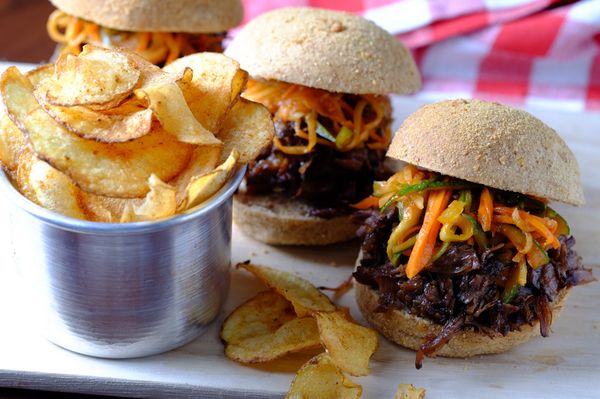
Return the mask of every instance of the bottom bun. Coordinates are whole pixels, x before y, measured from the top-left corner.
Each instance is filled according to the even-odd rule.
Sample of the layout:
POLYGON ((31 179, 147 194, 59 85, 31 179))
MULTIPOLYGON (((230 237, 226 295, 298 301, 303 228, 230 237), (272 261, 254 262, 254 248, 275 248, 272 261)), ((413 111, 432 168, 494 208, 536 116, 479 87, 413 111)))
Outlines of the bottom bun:
MULTIPOLYGON (((441 332, 442 326, 421 317, 414 316, 404 311, 398 310, 376 313, 375 310, 378 306, 379 296, 377 291, 366 285, 361 284, 355 281, 356 300, 363 315, 372 326, 388 339, 402 346, 418 351, 427 337, 436 336, 441 332)), ((463 358, 486 354, 501 353, 527 341, 532 337, 540 335, 538 320, 531 325, 527 324, 523 325, 519 331, 511 331, 505 336, 500 335, 492 337, 469 328, 453 336, 447 344, 437 351, 436 355, 447 357, 458 357, 463 358)), ((562 289, 552 304, 553 308, 553 321, 557 318, 570 289, 562 289)))
POLYGON ((284 245, 325 245, 354 239, 358 225, 351 220, 351 216, 342 216, 326 219, 310 215, 311 207, 303 203, 275 195, 265 196, 251 196, 236 194, 234 198, 233 219, 237 226, 247 235, 255 239, 269 244, 284 245))

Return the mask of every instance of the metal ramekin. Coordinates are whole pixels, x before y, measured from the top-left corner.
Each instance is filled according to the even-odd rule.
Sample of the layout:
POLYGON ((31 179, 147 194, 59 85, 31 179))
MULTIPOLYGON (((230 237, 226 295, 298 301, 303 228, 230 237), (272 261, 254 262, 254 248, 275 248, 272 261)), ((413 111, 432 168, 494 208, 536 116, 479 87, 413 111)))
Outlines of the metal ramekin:
POLYGON ((56 214, 29 201, 14 188, 4 173, 0 170, 0 187, 12 204, 9 214, 14 259, 36 311, 42 333, 51 341, 72 351, 93 356, 112 358, 127 358, 157 354, 180 346, 196 338, 217 315, 228 294, 231 245, 231 224, 232 196, 242 179, 246 168, 242 168, 215 196, 197 209, 162 221, 114 224, 83 221, 56 214))

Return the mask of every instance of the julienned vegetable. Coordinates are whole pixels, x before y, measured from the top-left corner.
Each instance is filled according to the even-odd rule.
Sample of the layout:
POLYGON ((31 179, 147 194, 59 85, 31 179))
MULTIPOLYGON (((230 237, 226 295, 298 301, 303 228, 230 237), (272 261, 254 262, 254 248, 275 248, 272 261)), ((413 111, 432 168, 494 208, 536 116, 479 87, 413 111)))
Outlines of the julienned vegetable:
POLYGON ((515 263, 514 271, 505 283, 504 302, 514 297, 515 287, 524 286, 528 268, 536 269, 550 262, 547 249, 558 248, 558 236, 570 232, 567 223, 560 215, 540 201, 523 195, 514 196, 502 190, 500 197, 509 199, 514 206, 508 206, 495 197, 495 190, 476 184, 450 178, 441 179, 441 175, 421 170, 409 165, 384 182, 375 182, 373 195, 354 205, 355 208, 362 209, 379 206, 382 213, 387 212, 390 206, 398 206, 399 214, 398 220, 387 242, 387 256, 394 266, 402 269, 408 278, 412 278, 443 256, 452 244, 464 242, 477 248, 480 253, 494 247, 512 251, 511 257, 515 263), (538 212, 544 204, 543 214, 535 215, 530 212, 538 212))

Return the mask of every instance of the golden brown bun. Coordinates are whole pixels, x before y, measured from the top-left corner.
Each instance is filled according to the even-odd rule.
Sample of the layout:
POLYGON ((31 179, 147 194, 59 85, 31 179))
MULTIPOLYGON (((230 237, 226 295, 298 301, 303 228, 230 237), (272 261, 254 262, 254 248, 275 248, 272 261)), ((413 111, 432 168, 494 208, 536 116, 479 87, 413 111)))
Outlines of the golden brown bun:
POLYGON ((53 5, 67 13, 93 22, 102 26, 125 31, 152 31, 202 33, 214 33, 223 32, 238 25, 241 21, 243 16, 243 7, 240 0, 179 0, 175 1, 155 0, 50 0, 53 5))
MULTIPOLYGON (((412 315, 404 311, 394 310, 382 313, 376 313, 375 310, 378 305, 378 292, 368 286, 359 283, 355 281, 354 284, 357 302, 360 310, 368 322, 386 338, 400 345, 417 351, 428 336, 435 336, 441 331, 442 326, 420 317, 412 315)), ((540 335, 538 320, 532 325, 523 325, 520 331, 513 331, 504 336, 491 337, 485 334, 469 329, 455 335, 435 354, 445 357, 458 357, 463 358, 486 354, 491 354, 505 352, 535 336, 540 335)), ((563 289, 552 304, 553 308, 553 321, 557 318, 571 289, 563 289)))
POLYGON ((358 226, 351 221, 350 216, 344 216, 327 219, 311 216, 309 213, 311 208, 305 204, 276 195, 260 196, 251 196, 236 194, 234 198, 233 219, 237 226, 247 235, 255 239, 269 244, 282 245, 325 245, 354 239, 358 226))
POLYGON ((496 188, 527 194, 581 206, 584 200, 577 160, 560 136, 551 128, 527 112, 496 103, 476 100, 450 100, 423 106, 407 118, 396 133, 387 153, 390 157, 447 175, 496 188))
POLYGON ((279 9, 260 15, 245 26, 228 46, 226 54, 239 61, 243 69, 247 70, 254 79, 277 80, 335 92, 359 94, 387 94, 391 93, 406 94, 416 92, 421 86, 420 76, 410 52, 397 40, 375 24, 361 17, 339 12, 314 8, 291 7, 279 9))

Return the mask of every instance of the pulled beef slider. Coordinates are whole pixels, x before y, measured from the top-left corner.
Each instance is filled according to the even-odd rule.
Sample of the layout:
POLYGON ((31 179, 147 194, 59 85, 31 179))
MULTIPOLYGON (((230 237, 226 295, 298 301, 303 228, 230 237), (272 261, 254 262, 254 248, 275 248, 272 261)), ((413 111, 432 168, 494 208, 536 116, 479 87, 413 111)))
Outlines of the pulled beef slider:
POLYGON ((267 106, 273 114, 276 133, 273 144, 249 165, 243 188, 234 198, 234 221, 247 234, 261 241, 273 244, 322 245, 354 238, 357 227, 351 216, 355 209, 350 206, 371 192, 373 179, 386 177, 383 161, 390 138, 391 107, 387 93, 408 94, 420 89, 420 77, 410 53, 401 43, 375 24, 360 17, 344 13, 313 8, 283 8, 259 16, 241 30, 227 48, 226 54, 237 60, 252 78, 244 95, 267 106))
POLYGON ((506 351, 536 335, 548 336, 552 319, 557 316, 571 287, 594 280, 590 270, 583 267, 581 259, 573 249, 574 241, 567 222, 547 204, 552 200, 580 206, 584 201, 578 165, 574 155, 555 131, 528 113, 496 103, 473 100, 453 100, 424 106, 406 119, 394 137, 387 155, 409 164, 386 181, 376 183, 374 194, 362 203, 375 205, 363 211, 369 215, 360 232, 363 242, 354 277, 358 305, 367 320, 387 338, 401 345, 418 351, 416 365, 420 367, 424 356, 466 357, 506 351))
POLYGON ((78 54, 85 43, 105 46, 124 47, 134 50, 154 64, 162 66, 186 55, 204 51, 223 52, 223 41, 227 31, 240 23, 243 16, 243 7, 240 0, 183 0, 175 1, 153 0, 49 0, 58 9, 50 15, 47 25, 49 36, 60 45, 59 52, 78 54))

